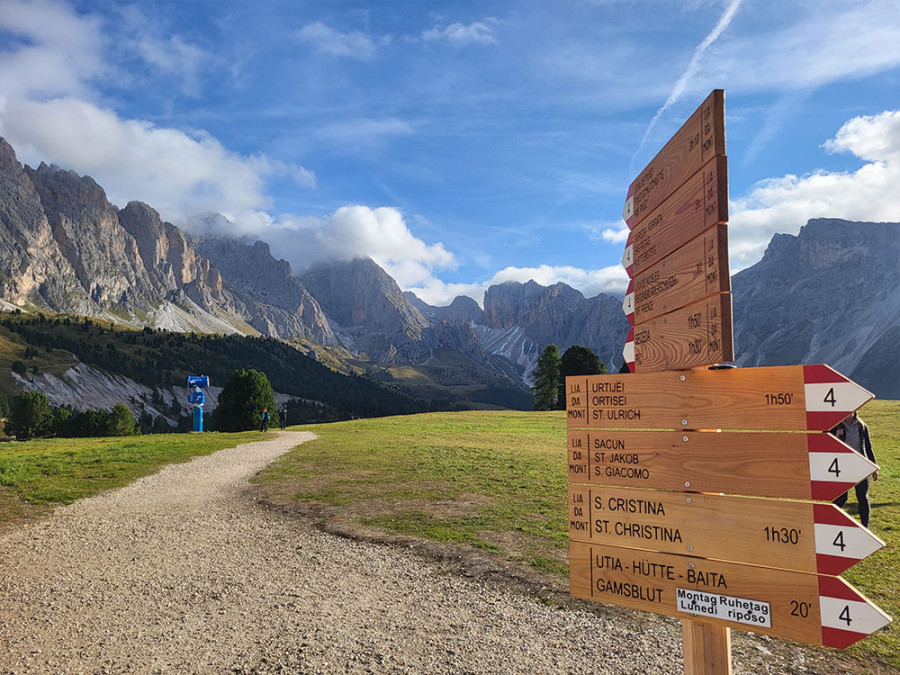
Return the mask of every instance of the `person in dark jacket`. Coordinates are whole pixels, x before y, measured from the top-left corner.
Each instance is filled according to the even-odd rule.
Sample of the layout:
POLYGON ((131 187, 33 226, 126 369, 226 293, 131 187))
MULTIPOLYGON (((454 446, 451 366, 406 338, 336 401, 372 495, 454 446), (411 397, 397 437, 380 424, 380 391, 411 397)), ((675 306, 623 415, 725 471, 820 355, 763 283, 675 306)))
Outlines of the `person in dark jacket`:
MULTIPOLYGON (((833 431, 835 435, 849 445, 853 450, 877 464, 873 450, 868 426, 859 418, 858 413, 854 411, 852 415, 837 426, 833 431)), ((870 507, 868 497, 869 479, 867 478, 855 486, 855 492, 858 503, 858 509, 862 526, 869 527, 870 507)), ((849 491, 833 501, 838 506, 843 508, 848 499, 849 491)), ((878 477, 877 471, 871 475, 872 481, 877 481, 878 477)))
POLYGON ((285 430, 286 426, 287 416, 287 408, 285 403, 280 407, 279 412, 280 426, 281 430, 285 430))

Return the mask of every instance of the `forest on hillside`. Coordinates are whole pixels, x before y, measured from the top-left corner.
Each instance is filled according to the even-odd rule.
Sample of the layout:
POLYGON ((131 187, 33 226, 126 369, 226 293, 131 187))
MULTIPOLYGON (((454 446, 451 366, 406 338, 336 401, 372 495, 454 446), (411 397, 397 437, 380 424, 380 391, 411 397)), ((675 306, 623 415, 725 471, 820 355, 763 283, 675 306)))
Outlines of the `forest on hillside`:
POLYGON ((227 335, 183 334, 147 328, 140 330, 122 330, 89 318, 28 315, 13 312, 0 315, 0 330, 17 337, 30 355, 52 350, 65 350, 83 363, 110 373, 124 376, 154 389, 185 385, 188 375, 207 374, 211 382, 224 384, 233 371, 242 368, 254 369, 266 374, 274 390, 297 398, 298 414, 305 401, 307 411, 302 415, 312 421, 418 413, 439 408, 428 401, 413 397, 394 387, 376 382, 364 376, 342 374, 332 370, 287 343, 270 338, 227 335))

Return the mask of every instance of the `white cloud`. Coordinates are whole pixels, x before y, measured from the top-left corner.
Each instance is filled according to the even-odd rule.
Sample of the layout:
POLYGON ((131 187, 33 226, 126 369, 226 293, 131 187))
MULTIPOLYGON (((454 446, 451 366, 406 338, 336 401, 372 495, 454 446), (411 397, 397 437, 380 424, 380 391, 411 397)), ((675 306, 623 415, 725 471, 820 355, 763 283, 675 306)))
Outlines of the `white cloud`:
POLYGON ((472 45, 488 45, 497 44, 497 40, 494 35, 492 25, 496 22, 490 18, 487 22, 476 22, 466 25, 459 23, 454 23, 441 29, 437 27, 422 32, 421 39, 426 42, 444 42, 457 47, 472 45))
POLYGON ((609 227, 602 230, 601 235, 602 240, 612 243, 623 244, 626 242, 630 230, 623 222, 615 227, 609 227))
POLYGON ((843 125, 834 138, 823 145, 830 152, 849 152, 866 161, 865 165, 853 172, 836 172, 818 171, 802 177, 791 175, 759 182, 747 196, 732 201, 729 234, 732 273, 759 261, 773 233, 795 234, 810 218, 829 217, 860 221, 896 221, 900 215, 900 192, 895 188, 900 182, 900 111, 886 111, 878 115, 854 118, 843 125))
POLYGON ((309 45, 318 52, 333 56, 354 58, 362 60, 368 60, 374 58, 380 45, 389 44, 391 38, 385 37, 377 41, 361 31, 352 31, 343 33, 317 21, 305 26, 296 33, 296 37, 302 42, 309 45))
MULTIPOLYGON (((399 209, 391 207, 344 206, 325 217, 284 217, 264 231, 258 231, 257 235, 271 244, 276 256, 287 259, 298 272, 318 262, 370 257, 381 266, 404 288, 428 282, 436 271, 457 268, 457 260, 441 243, 427 244, 412 233, 399 209)), ((251 229, 244 225, 241 230, 251 229)))
POLYGON ((82 95, 87 89, 86 82, 109 72, 101 57, 101 22, 92 16, 79 16, 66 4, 52 0, 0 0, 0 32, 6 32, 16 37, 5 48, 0 45, 0 98, 14 99, 35 96, 82 95))
POLYGON ((314 174, 301 167, 293 167, 258 156, 242 156, 227 150, 217 140, 202 132, 190 134, 174 129, 155 126, 148 122, 122 119, 114 112, 77 99, 57 99, 45 102, 12 101, 0 106, 0 132, 16 150, 21 161, 34 165, 44 160, 94 178, 107 192, 111 202, 123 207, 129 200, 141 200, 153 206, 166 219, 178 224, 196 213, 219 211, 231 216, 270 206, 265 190, 265 178, 278 174, 286 174, 306 185, 314 184, 314 174))

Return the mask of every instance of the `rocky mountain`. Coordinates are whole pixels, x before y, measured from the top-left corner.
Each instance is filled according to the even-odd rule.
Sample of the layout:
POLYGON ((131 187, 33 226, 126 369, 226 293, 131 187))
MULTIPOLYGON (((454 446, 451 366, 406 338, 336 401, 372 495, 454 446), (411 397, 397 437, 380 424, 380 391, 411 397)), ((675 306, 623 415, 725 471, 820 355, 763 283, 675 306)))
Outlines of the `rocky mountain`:
POLYGON ((742 366, 826 363, 883 398, 900 398, 900 223, 864 223, 833 219, 813 219, 796 236, 780 234, 774 236, 761 262, 733 276, 733 290, 736 363, 742 366))
POLYGON ((236 311, 254 328, 263 335, 287 338, 301 338, 321 345, 332 346, 337 344, 337 340, 327 319, 319 304, 294 274, 288 262, 274 259, 267 244, 259 240, 252 244, 236 239, 221 237, 202 237, 195 239, 195 249, 219 269, 225 279, 225 286, 232 296, 236 311))
MULTIPOLYGON (((540 353, 549 344, 590 346, 613 372, 622 365, 621 351, 628 329, 619 298, 603 294, 589 298, 565 284, 503 283, 487 289, 482 307, 469 297, 458 297, 447 307, 433 307, 399 288, 395 281, 371 259, 332 262, 295 273, 287 262, 273 258, 268 244, 214 236, 190 236, 161 218, 151 206, 135 201, 120 209, 109 203, 103 189, 90 178, 54 166, 24 167, 17 161, 14 150, 0 137, 0 306, 100 317, 126 324, 184 332, 240 333, 301 341, 356 370, 453 405, 467 401, 528 406, 526 383, 540 353)), ((734 277, 735 339, 738 365, 826 362, 882 396, 900 397, 898 342, 900 327, 900 224, 813 220, 796 236, 776 235, 761 262, 734 277)))

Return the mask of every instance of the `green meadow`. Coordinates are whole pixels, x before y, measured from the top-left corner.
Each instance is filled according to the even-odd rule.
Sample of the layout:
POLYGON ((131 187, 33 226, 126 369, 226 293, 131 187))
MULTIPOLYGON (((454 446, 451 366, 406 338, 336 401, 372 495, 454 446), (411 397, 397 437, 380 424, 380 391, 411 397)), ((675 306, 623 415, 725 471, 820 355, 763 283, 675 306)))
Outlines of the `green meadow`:
MULTIPOLYGON (((469 411, 371 419, 293 428, 317 433, 320 439, 302 445, 268 467, 256 480, 257 488, 272 502, 305 504, 350 523, 388 533, 468 546, 564 579, 567 574, 566 449, 564 412, 469 411)), ((9 526, 64 503, 122 485, 157 470, 160 466, 260 438, 258 431, 239 434, 168 435, 145 437, 40 441, 0 444, 0 522, 9 526)), ((853 567, 843 576, 891 616, 900 614, 900 401, 872 401, 860 413, 869 424, 880 467, 879 480, 870 487, 873 532, 887 543, 888 547, 853 567)), ((847 650, 858 657, 877 657, 900 669, 900 629, 892 625, 847 650)), ((847 511, 856 516, 853 493, 847 511)))

